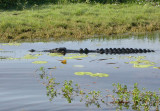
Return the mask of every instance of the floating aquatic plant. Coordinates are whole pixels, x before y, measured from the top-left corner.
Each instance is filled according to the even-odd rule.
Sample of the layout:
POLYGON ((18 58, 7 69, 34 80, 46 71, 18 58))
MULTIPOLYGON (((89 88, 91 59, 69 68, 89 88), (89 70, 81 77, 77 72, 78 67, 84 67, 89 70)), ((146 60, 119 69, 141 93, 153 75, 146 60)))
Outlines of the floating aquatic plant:
POLYGON ((24 56, 23 59, 37 59, 39 57, 29 54, 28 54, 24 56))
POLYGON ((1 52, 3 49, 0 49, 1 52))
POLYGON ((38 64, 44 64, 49 62, 46 61, 35 61, 31 63, 38 64))
POLYGON ((11 60, 15 60, 20 59, 22 58, 14 58, 10 57, 6 59, 11 60))
POLYGON ((16 43, 11 43, 1 44, 3 45, 16 46, 20 46, 22 44, 18 43, 14 42, 16 43))
POLYGON ((0 55, 0 59, 7 59, 7 57, 1 56, 0 55))
POLYGON ((76 72, 73 74, 78 75, 88 75, 94 77, 108 77, 110 75, 108 74, 102 73, 98 73, 86 72, 76 72))
POLYGON ((58 53, 50 53, 47 55, 51 56, 55 56, 59 57, 64 56, 62 54, 58 53))
POLYGON ((43 54, 36 54, 33 56, 41 56, 43 54))
POLYGON ((160 69, 160 67, 152 67, 156 69, 160 69))
POLYGON ((83 54, 82 55, 78 55, 69 57, 62 57, 65 59, 74 59, 87 57, 89 56, 83 54))
POLYGON ((138 68, 147 68, 151 66, 154 66, 155 64, 155 63, 148 60, 142 60, 145 59, 145 56, 140 56, 136 58, 136 61, 132 61, 129 63, 133 64, 133 67, 138 68))

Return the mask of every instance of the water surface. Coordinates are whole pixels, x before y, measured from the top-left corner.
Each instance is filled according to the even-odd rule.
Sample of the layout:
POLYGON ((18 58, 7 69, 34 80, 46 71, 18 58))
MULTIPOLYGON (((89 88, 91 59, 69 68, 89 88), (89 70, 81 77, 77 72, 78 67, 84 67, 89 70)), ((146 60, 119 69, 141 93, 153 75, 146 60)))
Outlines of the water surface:
POLYGON ((86 111, 101 110, 115 110, 115 107, 108 106, 104 106, 98 110, 94 105, 89 107, 85 107, 85 104, 77 99, 71 102, 73 103, 68 103, 66 99, 62 98, 59 96, 52 101, 50 101, 46 94, 46 90, 45 85, 41 84, 39 76, 34 77, 36 75, 35 71, 41 67, 44 67, 49 74, 51 72, 52 76, 56 78, 56 81, 61 82, 65 80, 72 80, 76 83, 80 84, 81 87, 90 90, 101 90, 105 95, 105 89, 113 90, 112 83, 117 83, 126 84, 130 87, 132 87, 134 83, 138 83, 140 88, 144 87, 152 91, 156 90, 157 91, 159 87, 160 81, 159 82, 160 77, 159 70, 152 67, 160 67, 160 45, 159 34, 155 34, 153 38, 149 39, 146 34, 142 39, 135 39, 138 37, 132 37, 124 39, 109 39, 111 40, 103 39, 89 39, 81 41, 69 41, 55 42, 53 41, 49 42, 45 42, 23 43, 18 46, 12 46, 2 43, 0 45, 0 49, 4 49, 0 51, 1 58, 0 61, 0 110, 5 111, 10 111, 8 110, 17 111, 52 111, 54 110, 59 111, 70 110, 68 111, 82 110, 86 111), (49 56, 48 53, 42 52, 38 52, 32 53, 27 50, 33 49, 41 51, 42 50, 57 48, 58 47, 65 47, 69 49, 73 49, 86 48, 90 49, 105 48, 143 48, 152 49, 157 52, 151 53, 129 54, 121 54, 111 55, 90 53, 86 57, 78 59, 66 59, 68 64, 62 64, 60 60, 64 60, 64 57, 70 57, 76 55, 67 54, 64 56, 49 56), (135 61, 135 57, 138 57, 142 55, 145 59, 155 63, 154 66, 146 68, 136 68, 128 62, 135 61), (81 72, 104 73, 109 74, 109 77, 93 77, 86 75, 82 76, 78 76, 74 74, 76 72, 81 72), (38 54, 43 54, 36 59, 26 59, 22 58, 27 54, 33 55, 38 54), (35 61, 46 61, 49 63, 43 64, 37 64, 31 63, 35 61), (56 66, 56 69, 49 70, 48 68, 52 68, 56 66), (74 67, 74 65, 79 65, 84 67, 74 67), (4 59, 5 57, 11 59, 4 59))

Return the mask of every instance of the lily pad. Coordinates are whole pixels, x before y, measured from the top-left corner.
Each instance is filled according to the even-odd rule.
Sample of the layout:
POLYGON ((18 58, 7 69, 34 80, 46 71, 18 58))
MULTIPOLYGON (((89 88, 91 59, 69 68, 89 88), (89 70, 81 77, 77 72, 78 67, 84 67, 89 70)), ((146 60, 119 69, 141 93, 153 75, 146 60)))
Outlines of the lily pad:
POLYGON ((94 77, 108 77, 110 75, 103 73, 98 73, 86 72, 76 72, 73 74, 78 75, 88 75, 94 77))
POLYGON ((15 60, 20 59, 22 58, 14 58, 10 57, 6 59, 11 60, 15 60))
POLYGON ((160 69, 160 67, 152 67, 156 69, 160 69))
POLYGON ((41 56, 43 54, 36 54, 33 56, 41 56))
POLYGON ((62 57, 65 59, 75 59, 80 58, 89 57, 86 55, 79 55, 75 56, 67 57, 62 57))
POLYGON ((18 43, 14 42, 16 43, 11 43, 1 44, 3 45, 16 46, 20 46, 22 44, 18 43))
POLYGON ((151 66, 155 66, 153 65, 146 65, 134 64, 134 66, 132 67, 139 68, 147 68, 151 66))
POLYGON ((49 62, 46 61, 35 61, 31 63, 38 64, 44 64, 49 62))
POLYGON ((1 56, 0 55, 0 59, 7 59, 7 57, 1 56))
POLYGON ((23 59, 37 59, 39 57, 29 54, 28 54, 24 56, 23 59))
POLYGON ((3 49, 0 49, 1 52, 3 49))
POLYGON ((60 57, 63 56, 62 54, 58 53, 50 53, 47 55, 55 57, 54 56, 60 57))
POLYGON ((145 59, 145 56, 140 56, 136 58, 138 60, 129 62, 134 65, 133 66, 133 67, 138 68, 147 68, 151 66, 154 66, 155 64, 155 63, 148 60, 142 60, 145 59))

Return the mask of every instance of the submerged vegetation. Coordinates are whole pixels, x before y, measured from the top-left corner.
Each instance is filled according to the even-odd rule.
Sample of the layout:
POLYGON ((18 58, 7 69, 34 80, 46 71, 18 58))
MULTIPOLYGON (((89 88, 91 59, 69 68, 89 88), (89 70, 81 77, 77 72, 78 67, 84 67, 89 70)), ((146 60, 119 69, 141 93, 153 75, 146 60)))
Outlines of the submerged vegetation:
POLYGON ((113 88, 113 93, 104 92, 104 93, 101 91, 92 91, 87 89, 83 89, 77 84, 73 84, 73 81, 71 80, 69 81, 65 80, 65 81, 61 83, 57 83, 55 78, 50 74, 50 75, 47 74, 45 69, 42 67, 38 70, 40 74, 39 74, 40 80, 46 87, 47 92, 47 96, 48 96, 50 101, 54 100, 54 98, 58 96, 62 96, 64 98, 70 103, 75 99, 77 98, 80 99, 80 102, 84 102, 87 107, 88 107, 91 105, 95 105, 99 108, 103 108, 100 106, 105 105, 111 105, 116 106, 117 109, 120 110, 126 109, 131 110, 129 109, 136 110, 146 110, 144 111, 154 110, 159 111, 160 99, 160 91, 158 92, 146 91, 145 87, 144 89, 143 87, 142 91, 138 88, 138 84, 136 83, 134 84, 134 88, 130 89, 127 88, 127 85, 123 85, 118 83, 116 85, 115 83, 113 84, 114 90, 113 88))
POLYGON ((17 40, 26 40, 40 39, 38 38, 45 39, 49 38, 62 39, 66 39, 66 38, 70 39, 74 38, 79 39, 91 37, 99 35, 105 35, 122 34, 126 33, 130 34, 132 33, 153 31, 160 30, 160 7, 157 2, 152 2, 156 4, 156 6, 149 2, 142 2, 143 4, 132 3, 122 4, 118 4, 118 2, 113 2, 113 4, 105 4, 95 3, 80 3, 74 4, 70 3, 64 4, 56 4, 40 5, 35 5, 30 8, 21 10, 20 11, 12 10, 10 11, 0 10, 0 22, 1 20, 0 29, 0 40, 16 41, 17 40))

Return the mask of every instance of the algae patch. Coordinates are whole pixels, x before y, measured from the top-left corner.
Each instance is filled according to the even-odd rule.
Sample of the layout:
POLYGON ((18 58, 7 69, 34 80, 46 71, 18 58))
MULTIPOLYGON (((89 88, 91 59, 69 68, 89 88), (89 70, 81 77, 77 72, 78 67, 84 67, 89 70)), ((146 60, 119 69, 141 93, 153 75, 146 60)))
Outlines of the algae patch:
POLYGON ((49 62, 46 61, 35 61, 31 63, 38 64, 45 64, 49 62))
POLYGON ((88 75, 92 77, 108 77, 110 75, 108 74, 102 73, 98 73, 86 72, 76 72, 73 74, 77 75, 81 75, 80 76, 84 75, 88 75))

